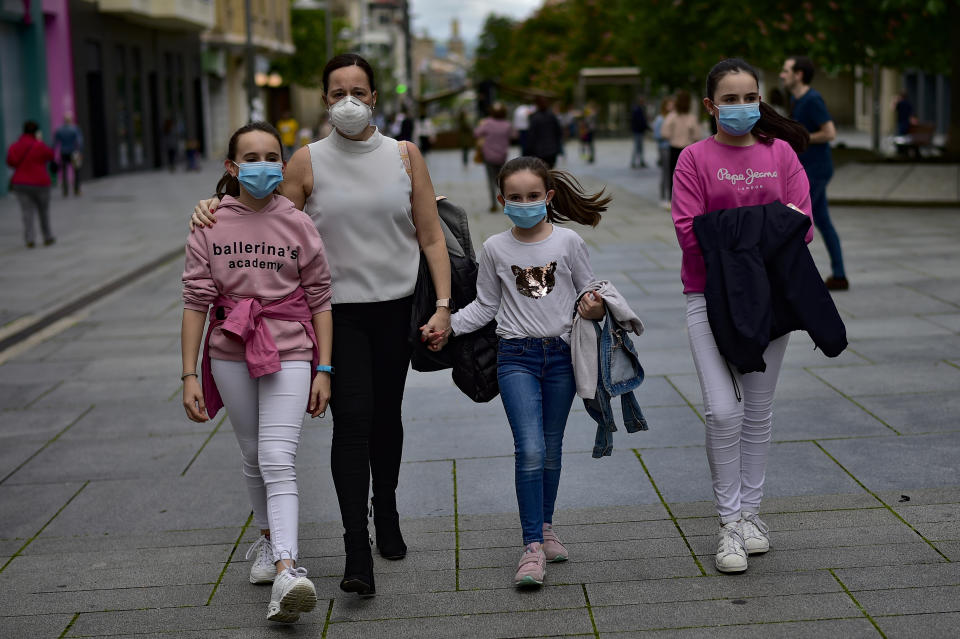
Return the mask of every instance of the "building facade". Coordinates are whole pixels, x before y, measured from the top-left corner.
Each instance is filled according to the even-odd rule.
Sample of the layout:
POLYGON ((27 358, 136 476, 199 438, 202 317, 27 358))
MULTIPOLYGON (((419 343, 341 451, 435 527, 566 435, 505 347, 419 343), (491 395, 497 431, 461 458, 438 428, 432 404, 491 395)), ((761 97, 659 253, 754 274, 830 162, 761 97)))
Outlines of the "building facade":
POLYGON ((215 154, 224 154, 230 134, 252 119, 268 119, 275 122, 285 109, 283 104, 271 107, 270 92, 284 82, 283 78, 269 73, 271 60, 278 56, 293 54, 295 50, 291 35, 290 5, 288 1, 251 0, 251 38, 254 49, 253 72, 256 87, 252 110, 247 89, 247 67, 246 44, 247 18, 244 0, 216 0, 216 16, 214 25, 202 35, 204 50, 204 79, 209 94, 210 117, 208 130, 210 149, 215 154))
POLYGON ((83 172, 87 178, 129 171, 170 167, 182 161, 187 146, 204 150, 205 114, 200 36, 201 31, 212 27, 214 20, 214 0, 180 0, 176 2, 161 0, 70 0, 71 39, 77 122, 84 134, 85 143, 83 172))
MULTIPOLYGON (((24 121, 37 121, 48 144, 52 138, 52 132, 62 121, 65 113, 75 109, 70 42, 70 26, 67 0, 46 0, 42 2, 24 2, 20 0, 0 0, 0 147, 5 155, 6 149, 21 135, 24 121)), ((10 174, 5 162, 0 167, 0 195, 6 194, 10 174)))

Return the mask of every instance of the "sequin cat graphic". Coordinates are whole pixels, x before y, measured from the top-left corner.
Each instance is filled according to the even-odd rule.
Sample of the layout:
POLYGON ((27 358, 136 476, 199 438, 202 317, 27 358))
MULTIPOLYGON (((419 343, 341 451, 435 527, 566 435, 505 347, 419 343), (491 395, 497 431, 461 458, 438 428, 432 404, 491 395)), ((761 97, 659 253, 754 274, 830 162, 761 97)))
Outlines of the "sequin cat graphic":
POLYGON ((516 285, 518 292, 525 296, 536 299, 543 298, 551 292, 555 285, 555 274, 557 263, 554 261, 545 266, 535 266, 522 268, 512 264, 511 269, 516 278, 516 285))

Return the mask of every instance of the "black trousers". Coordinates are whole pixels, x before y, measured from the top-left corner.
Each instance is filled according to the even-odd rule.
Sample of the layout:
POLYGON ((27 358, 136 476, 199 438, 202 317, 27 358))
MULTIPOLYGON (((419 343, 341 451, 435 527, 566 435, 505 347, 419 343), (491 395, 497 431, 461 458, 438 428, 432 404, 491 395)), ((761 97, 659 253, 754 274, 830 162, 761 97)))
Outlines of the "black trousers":
POLYGON ((333 418, 333 435, 331 455, 331 467, 345 532, 352 533, 365 532, 367 525, 367 500, 372 476, 373 494, 376 504, 390 507, 394 504, 403 444, 401 406, 411 350, 408 339, 412 297, 384 302, 335 304, 332 309, 333 333, 332 364, 335 368, 332 383, 331 409, 333 418))

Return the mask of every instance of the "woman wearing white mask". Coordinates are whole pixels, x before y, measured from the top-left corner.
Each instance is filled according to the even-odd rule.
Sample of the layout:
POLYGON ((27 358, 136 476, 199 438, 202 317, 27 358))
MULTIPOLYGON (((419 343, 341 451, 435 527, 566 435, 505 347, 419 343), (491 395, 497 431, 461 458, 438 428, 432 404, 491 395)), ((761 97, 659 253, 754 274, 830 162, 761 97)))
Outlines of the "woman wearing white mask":
MULTIPOLYGON (((425 163, 416 146, 386 137, 370 122, 377 98, 373 69, 361 56, 345 53, 330 60, 323 71, 324 98, 334 130, 328 137, 299 149, 288 163, 280 192, 311 217, 325 241, 333 282, 333 367, 331 408, 334 420, 331 465, 345 531, 346 564, 341 589, 369 596, 375 593, 372 556, 368 538, 367 498, 372 475, 374 519, 378 552, 387 559, 403 559, 407 550, 400 531, 395 497, 402 447, 401 405, 410 352, 408 329, 421 249, 425 255, 438 297, 437 310, 423 331, 443 334, 449 327, 450 272, 446 247, 438 216, 432 183, 425 163)), ((213 225, 213 209, 220 203, 215 198, 198 203, 191 224, 213 225)))

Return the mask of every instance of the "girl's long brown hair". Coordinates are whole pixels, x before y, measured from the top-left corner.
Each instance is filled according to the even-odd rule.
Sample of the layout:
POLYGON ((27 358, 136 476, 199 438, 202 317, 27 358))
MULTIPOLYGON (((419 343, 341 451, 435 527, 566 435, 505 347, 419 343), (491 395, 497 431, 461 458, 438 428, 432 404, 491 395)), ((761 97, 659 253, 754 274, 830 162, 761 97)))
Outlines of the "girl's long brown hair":
POLYGON ((604 194, 604 189, 592 194, 586 194, 580 182, 568 172, 549 168, 543 160, 530 156, 522 156, 508 161, 501 170, 498 176, 498 186, 502 195, 504 188, 504 182, 511 175, 524 170, 532 172, 543 180, 546 191, 555 190, 554 196, 547 206, 547 220, 552 223, 562 223, 570 221, 595 227, 601 221, 601 213, 605 211, 612 200, 610 196, 604 194))

